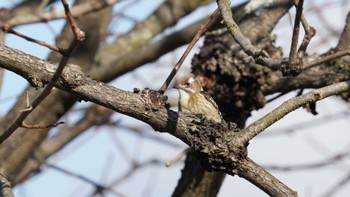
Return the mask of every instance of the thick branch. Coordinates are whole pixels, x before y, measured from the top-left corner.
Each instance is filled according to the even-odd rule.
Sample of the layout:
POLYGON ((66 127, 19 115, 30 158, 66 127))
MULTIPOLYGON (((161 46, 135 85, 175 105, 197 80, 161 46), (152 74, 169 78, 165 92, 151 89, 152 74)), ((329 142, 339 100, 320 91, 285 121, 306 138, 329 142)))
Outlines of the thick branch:
MULTIPOLYGON (((237 170, 239 171, 244 170, 240 164, 246 157, 245 148, 249 139, 255 136, 263 129, 272 124, 272 122, 308 102, 319 100, 328 96, 349 90, 350 88, 349 82, 345 82, 329 86, 295 98, 278 108, 261 120, 241 132, 233 132, 236 130, 227 125, 218 125, 205 121, 201 118, 195 117, 180 113, 167 109, 163 96, 154 91, 146 90, 136 93, 129 92, 121 90, 91 79, 81 72, 78 66, 72 65, 68 65, 63 72, 62 77, 56 85, 59 88, 65 90, 78 96, 83 100, 90 101, 135 118, 140 120, 148 124, 158 131, 162 132, 166 132, 180 139, 195 149, 199 154, 202 160, 202 164, 212 170, 223 171, 230 174, 234 174, 237 170)), ((0 66, 12 71, 30 80, 33 85, 42 85, 48 83, 58 65, 43 61, 0 44, 0 66)), ((271 193, 276 190, 283 191, 285 187, 270 189, 268 187, 275 187, 274 182, 268 185, 264 182, 262 183, 253 176, 255 172, 237 172, 239 174, 267 192, 271 193)))
MULTIPOLYGON (((87 77, 80 69, 80 67, 70 64, 63 72, 62 77, 58 82, 57 87, 77 95, 84 100, 93 102, 114 110, 115 111, 128 115, 149 123, 157 130, 162 131, 172 131, 176 132, 177 117, 177 113, 167 109, 163 106, 156 106, 151 102, 151 98, 147 98, 140 93, 134 93, 121 90, 87 77), (155 107, 159 107, 159 109, 155 109, 155 107)), ((4 68, 12 71, 26 78, 33 86, 38 88, 42 87, 49 82, 57 66, 56 64, 44 61, 32 56, 23 53, 17 50, 11 49, 3 45, 0 45, 0 66, 4 68)), ((180 128, 184 126, 185 121, 183 119, 180 128)))

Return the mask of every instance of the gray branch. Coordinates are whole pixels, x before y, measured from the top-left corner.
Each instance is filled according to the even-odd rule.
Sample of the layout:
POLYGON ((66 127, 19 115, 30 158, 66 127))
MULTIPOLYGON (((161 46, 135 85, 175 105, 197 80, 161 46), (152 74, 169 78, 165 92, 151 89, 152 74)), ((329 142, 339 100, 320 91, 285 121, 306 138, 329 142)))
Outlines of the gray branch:
MULTIPOLYGON (((78 96, 81 100, 90 101, 126 115, 133 117, 146 123, 153 127, 155 131, 166 132, 180 139, 193 148, 197 152, 202 165, 209 170, 222 171, 231 175, 238 174, 251 182, 269 194, 275 194, 284 193, 295 194, 293 191, 270 174, 247 158, 246 148, 249 140, 273 123, 277 121, 285 115, 306 103, 316 101, 332 95, 350 90, 350 86, 349 82, 343 82, 325 87, 295 98, 287 102, 244 130, 239 131, 230 124, 223 123, 218 124, 208 121, 203 117, 180 113, 170 110, 165 102, 166 98, 158 92, 146 89, 141 91, 128 92, 119 89, 89 78, 81 71, 79 66, 70 64, 64 70, 61 77, 56 85, 57 88, 64 90, 78 96), (255 176, 257 171, 259 172, 259 179, 255 176), (260 180, 274 180, 269 182, 260 180)), ((0 66, 6 69, 14 72, 28 80, 35 87, 40 88, 47 84, 51 79, 57 67, 54 63, 47 62, 0 44, 0 66)))

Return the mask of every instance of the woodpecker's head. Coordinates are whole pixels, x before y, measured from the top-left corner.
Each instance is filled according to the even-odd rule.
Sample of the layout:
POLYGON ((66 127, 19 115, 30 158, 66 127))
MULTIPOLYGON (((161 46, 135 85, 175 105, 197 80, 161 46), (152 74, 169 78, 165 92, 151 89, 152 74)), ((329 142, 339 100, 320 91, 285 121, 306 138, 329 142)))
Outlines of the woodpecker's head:
POLYGON ((199 80, 192 74, 190 74, 181 78, 178 84, 175 88, 177 88, 180 92, 183 91, 187 92, 188 93, 198 93, 202 91, 203 91, 202 87, 199 80))

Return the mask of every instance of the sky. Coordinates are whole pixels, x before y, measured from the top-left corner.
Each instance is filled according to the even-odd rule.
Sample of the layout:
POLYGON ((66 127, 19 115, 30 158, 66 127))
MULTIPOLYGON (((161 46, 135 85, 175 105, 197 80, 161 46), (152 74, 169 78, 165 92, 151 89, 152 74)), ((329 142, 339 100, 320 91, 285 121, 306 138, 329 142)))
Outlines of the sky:
MULTIPOLYGON (((133 125, 149 136, 156 136, 175 145, 169 147, 156 140, 146 140, 122 128, 93 128, 83 134, 57 154, 49 159, 49 163, 85 176, 97 182, 108 185, 112 184, 130 168, 128 157, 133 157, 137 161, 142 163, 158 157, 160 164, 141 169, 134 175, 118 184, 116 191, 127 196, 170 196, 177 183, 183 164, 178 163, 168 168, 163 165, 186 147, 183 143, 169 135, 153 132, 148 125, 119 114, 115 114, 112 119, 122 121, 123 126, 133 125), (135 184, 140 188, 135 190, 135 184)), ((324 161, 337 153, 346 151, 350 148, 349 124, 347 120, 349 116, 349 105, 336 98, 332 97, 317 103, 317 109, 320 115, 314 116, 302 109, 296 110, 275 124, 260 136, 252 140, 248 148, 250 158, 263 166, 284 166, 316 163, 324 161), (337 117, 340 112, 343 116, 337 117)), ((298 192, 299 196, 320 196, 328 191, 350 172, 348 158, 334 165, 321 168, 286 172, 271 170, 270 172, 283 182, 298 192)), ((93 192, 93 187, 88 183, 74 177, 68 176, 54 169, 43 166, 43 172, 15 188, 15 195, 28 197, 37 196, 86 196, 93 192)), ((134 72, 112 82, 115 87, 130 91, 135 87, 148 87, 157 89, 163 81, 154 79, 169 72, 185 48, 181 47, 173 54, 167 55, 156 62, 139 69, 134 72), (149 74, 143 75, 150 70, 154 70, 149 74), (167 65, 160 69, 158 65, 167 65), (134 78, 143 79, 137 82, 134 78)), ((4 82, 0 96, 0 113, 4 114, 13 104, 17 97, 28 84, 25 80, 10 72, 6 72, 4 82)), ((227 176, 219 193, 219 197, 234 196, 267 196, 262 191, 243 179, 236 177, 227 176)), ((325 40, 329 35, 325 24, 318 22, 318 15, 312 14, 313 10, 308 10, 306 1, 306 8, 308 20, 318 30, 315 40, 310 44, 309 53, 323 52, 331 46, 336 46, 337 40, 325 40)), ((6 45, 20 50, 40 58, 45 59, 49 51, 42 47, 11 35, 6 35, 6 45)), ((50 43, 54 43, 54 33, 45 33, 38 36, 38 32, 49 32, 47 24, 34 24, 26 26, 17 27, 16 30, 24 34, 42 39, 50 43)), ((126 14, 140 20, 145 17, 155 9, 161 0, 148 1, 142 0, 140 4, 136 4, 126 11, 126 14)), ((344 19, 349 8, 329 6, 323 13, 332 25, 339 29, 344 25, 344 19), (339 19, 334 20, 330 16, 339 19)), ((286 16, 280 23, 274 32, 278 35, 277 44, 283 46, 286 50, 284 54, 288 54, 289 38, 291 31, 290 17, 286 16)), ((247 123, 251 123, 278 106, 284 101, 295 96, 297 93, 290 93, 280 99, 270 103, 262 109, 254 112, 247 123)), ((215 10, 215 6, 209 6, 193 14, 187 19, 182 21, 172 29, 180 28, 194 19, 215 10)), ((132 27, 129 20, 122 20, 111 26, 111 30, 120 33, 127 32, 132 27)), ((49 23, 51 27, 57 34, 65 21, 57 20, 49 23)), ((187 67, 182 68, 180 75, 189 72, 190 59, 200 46, 199 42, 187 60, 187 67)), ((350 191, 350 185, 340 189, 334 196, 346 196, 350 191)), ((170 98, 177 99, 177 91, 171 90, 166 93, 170 98)), ((0 7, 11 5, 10 1, 0 1, 0 7)), ((313 3, 324 4, 331 1, 313 1, 313 3)), ((90 103, 84 103, 74 107, 78 109, 90 103)), ((60 9, 61 4, 56 4, 55 8, 60 9)), ((115 196, 110 193, 106 196, 115 196)))

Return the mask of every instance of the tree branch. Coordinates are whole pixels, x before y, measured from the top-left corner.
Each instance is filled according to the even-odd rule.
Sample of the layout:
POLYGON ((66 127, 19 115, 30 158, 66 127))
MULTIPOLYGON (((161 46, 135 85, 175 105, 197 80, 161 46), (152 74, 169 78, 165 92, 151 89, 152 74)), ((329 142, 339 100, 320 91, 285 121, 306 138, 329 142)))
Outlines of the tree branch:
MULTIPOLYGON (((90 101, 109 108, 113 110, 140 120, 150 125, 157 131, 166 132, 180 139, 193 148, 198 152, 202 164, 210 170, 221 171, 228 173, 232 175, 236 172, 267 192, 273 192, 267 187, 275 187, 274 182, 269 185, 266 183, 261 183, 253 177, 254 172, 240 172, 240 162, 246 158, 246 148, 248 141, 274 122, 290 112, 306 103, 322 99, 328 96, 341 93, 350 89, 349 82, 343 82, 322 88, 292 99, 270 113, 247 128, 239 132, 229 125, 222 124, 218 125, 207 121, 200 117, 181 113, 177 113, 167 108, 164 97, 155 91, 149 90, 144 90, 138 93, 127 92, 89 78, 76 66, 69 64, 64 71, 56 86, 78 96, 83 100, 90 101)), ((25 54, 19 51, 0 45, 0 66, 12 71, 26 78, 32 79, 35 77, 38 84, 45 84, 49 82, 57 65, 39 59, 25 54), (31 63, 29 66, 27 62, 31 63)), ((285 187, 279 186, 282 188, 275 188, 274 190, 284 191, 285 187)))
POLYGON ((318 101, 330 96, 339 94, 350 90, 350 81, 345 81, 314 90, 300 96, 290 99, 260 119, 256 121, 250 125, 246 128, 242 130, 241 135, 244 141, 248 142, 257 135, 263 131, 274 123, 283 118, 284 116, 308 103, 318 101))
POLYGON ((257 186, 271 196, 289 196, 287 197, 297 196, 296 192, 292 190, 277 179, 253 161, 248 158, 243 160, 239 168, 240 168, 237 173, 239 176, 246 179, 252 183, 257 186))

